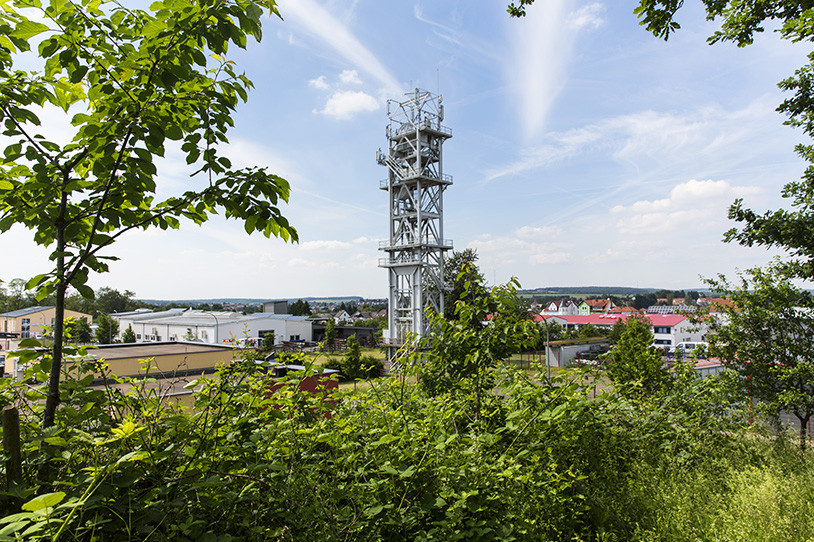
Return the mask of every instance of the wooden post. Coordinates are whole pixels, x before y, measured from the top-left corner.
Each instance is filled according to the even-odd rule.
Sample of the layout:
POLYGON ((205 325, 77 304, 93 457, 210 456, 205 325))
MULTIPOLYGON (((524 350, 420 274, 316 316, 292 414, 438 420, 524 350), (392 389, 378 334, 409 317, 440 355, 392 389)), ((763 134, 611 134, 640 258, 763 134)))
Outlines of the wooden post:
POLYGON ((3 411, 2 421, 3 433, 3 444, 4 450, 8 458, 5 463, 6 469, 6 487, 10 489, 13 485, 22 481, 22 471, 20 438, 19 415, 18 411, 16 407, 6 407, 3 411))

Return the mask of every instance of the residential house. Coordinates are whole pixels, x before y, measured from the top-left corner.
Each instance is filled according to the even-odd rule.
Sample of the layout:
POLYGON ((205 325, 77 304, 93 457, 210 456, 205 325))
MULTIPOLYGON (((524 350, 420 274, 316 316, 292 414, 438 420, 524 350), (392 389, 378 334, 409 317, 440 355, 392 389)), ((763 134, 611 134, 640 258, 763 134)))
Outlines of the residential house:
POLYGON ((587 299, 582 302, 579 307, 579 315, 585 315, 595 313, 607 313, 616 306, 609 298, 605 299, 587 299))
MULTIPOLYGON (((33 338, 38 338, 42 337, 46 329, 54 324, 56 311, 55 306, 34 306, 0 314, 0 332, 18 334, 20 339, 33 338)), ((88 324, 92 324, 92 316, 81 312, 65 309, 65 317, 85 320, 88 324)))
POLYGON ((560 301, 553 301, 544 307, 541 314, 569 314, 574 315, 579 314, 579 306, 570 300, 564 300, 560 301))
POLYGON ((354 322, 354 318, 345 310, 339 310, 334 316, 335 324, 340 325, 350 325, 354 322))

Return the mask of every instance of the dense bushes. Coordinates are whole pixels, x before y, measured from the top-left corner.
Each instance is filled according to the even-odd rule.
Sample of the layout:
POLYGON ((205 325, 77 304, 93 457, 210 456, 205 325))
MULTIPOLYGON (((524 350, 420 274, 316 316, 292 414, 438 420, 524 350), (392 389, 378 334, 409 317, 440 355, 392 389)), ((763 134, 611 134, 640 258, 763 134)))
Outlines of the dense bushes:
MULTIPOLYGON (((199 387, 192 410, 173 405, 149 380, 131 383, 131 392, 118 391, 113 382, 101 389, 89 389, 94 363, 74 363, 76 373, 63 378, 56 426, 41 432, 42 389, 24 382, 0 381, 0 399, 23 409, 23 480, 3 495, 0 540, 458 540, 804 540, 814 525, 814 470, 787 441, 768 438, 748 426, 728 373, 699 380, 690 366, 678 363, 660 387, 643 390, 636 379, 596 393, 595 376, 575 370, 545 383, 500 361, 511 346, 536 339, 533 328, 515 317, 492 318, 483 330, 469 324, 480 313, 512 300, 509 285, 484 294, 477 303, 455 307, 467 318, 437 324, 435 342, 405 359, 406 374, 372 381, 366 391, 322 401, 322 395, 298 392, 297 372, 290 373, 291 384, 269 394, 268 381, 250 362, 189 385, 199 387), (627 384, 647 393, 629 393, 627 384)), ((28 377, 46 380, 49 360, 32 351, 28 377)), ((365 368, 358 349, 350 348, 342 363, 351 371, 365 368)))
MULTIPOLYGON (((609 392, 594 397, 576 376, 541 385, 522 372, 497 367, 494 392, 481 398, 481 417, 473 416, 473 396, 460 389, 432 396, 403 378, 377 380, 367 393, 357 394, 332 407, 291 388, 268 397, 260 374, 225 375, 205 383, 192 412, 173 407, 143 385, 133 394, 89 389, 66 379, 58 426, 40 440, 35 417, 24 427, 26 482, 14 491, 28 505, 22 510, 7 498, 0 537, 49 538, 84 540, 382 540, 622 540, 753 539, 796 540, 789 524, 809 525, 814 482, 811 471, 784 447, 758 437, 744 438, 743 430, 719 417, 701 415, 707 405, 687 406, 692 394, 716 394, 712 381, 689 382, 683 395, 638 405, 609 392), (777 520, 771 526, 748 523, 750 505, 769 505, 757 517, 777 520), (48 480, 38 481, 44 460, 49 460, 48 480), (326 408, 334 408, 332 418, 321 416, 326 408)), ((6 398, 24 391, 7 383, 6 398)), ((33 416, 39 407, 29 402, 33 416)))

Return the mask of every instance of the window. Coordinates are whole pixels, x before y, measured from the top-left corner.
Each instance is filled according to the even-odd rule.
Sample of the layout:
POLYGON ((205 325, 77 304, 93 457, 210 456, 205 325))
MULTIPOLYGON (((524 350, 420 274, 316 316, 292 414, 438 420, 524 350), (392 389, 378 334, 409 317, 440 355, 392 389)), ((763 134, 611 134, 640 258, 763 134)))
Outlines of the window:
POLYGON ((136 339, 139 340, 141 339, 141 334, 136 334, 136 339))
POLYGON ((30 319, 26 318, 22 318, 24 319, 21 319, 21 338, 23 339, 27 338, 30 338, 30 319))
POLYGON ((671 328, 667 326, 654 326, 654 334, 668 334, 671 332, 671 328))
POLYGON ((666 345, 668 346, 672 344, 672 341, 669 339, 656 339, 653 344, 660 345, 666 345))
POLYGON ((291 335, 289 340, 292 341, 299 341, 300 339, 300 335, 291 335))

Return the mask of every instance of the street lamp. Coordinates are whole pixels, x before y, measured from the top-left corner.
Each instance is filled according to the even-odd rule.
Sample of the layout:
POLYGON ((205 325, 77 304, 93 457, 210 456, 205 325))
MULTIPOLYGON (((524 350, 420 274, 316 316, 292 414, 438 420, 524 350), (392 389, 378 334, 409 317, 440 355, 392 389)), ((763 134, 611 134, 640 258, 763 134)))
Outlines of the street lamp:
POLYGON ((207 312, 206 314, 213 317, 215 320, 215 324, 214 340, 214 344, 219 344, 218 341, 218 334, 219 322, 217 318, 213 312, 207 312))

